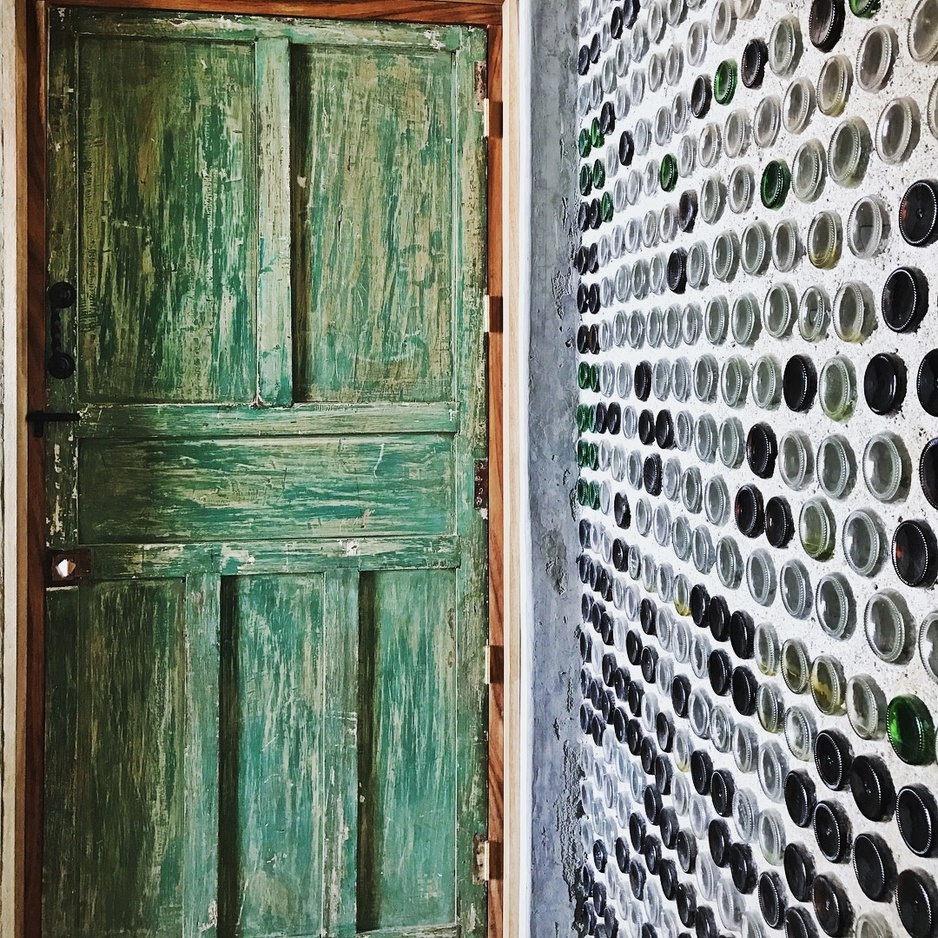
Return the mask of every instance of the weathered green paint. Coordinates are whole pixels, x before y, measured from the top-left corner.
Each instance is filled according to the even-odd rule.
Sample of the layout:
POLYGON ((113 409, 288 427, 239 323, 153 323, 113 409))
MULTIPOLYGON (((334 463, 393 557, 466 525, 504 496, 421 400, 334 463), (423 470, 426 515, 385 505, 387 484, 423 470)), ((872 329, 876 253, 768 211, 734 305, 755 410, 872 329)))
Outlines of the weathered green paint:
POLYGON ((250 287, 256 280, 256 203, 254 50, 249 44, 85 37, 79 39, 79 184, 80 294, 78 322, 80 349, 78 378, 82 402, 251 401, 256 393, 255 301, 250 287))
POLYGON ((326 620, 326 646, 328 650, 326 676, 326 746, 321 770, 325 786, 326 810, 323 817, 326 874, 323 887, 323 931, 338 938, 349 938, 359 931, 359 905, 365 886, 357 877, 356 860, 358 839, 360 835, 360 721, 367 718, 367 710, 359 707, 359 691, 368 678, 360 669, 359 606, 360 572, 355 570, 332 570, 326 577, 328 608, 326 620))
POLYGON ((459 537, 413 537, 351 538, 311 540, 280 540, 191 544, 119 544, 88 548, 94 575, 110 579, 161 576, 179 576, 198 571, 217 572, 225 576, 283 573, 317 573, 333 569, 376 570, 391 569, 443 569, 463 566, 459 537))
POLYGON ((227 935, 319 934, 322 920, 323 842, 318 822, 327 809, 321 782, 323 764, 326 648, 323 635, 324 591, 322 575, 225 578, 222 591, 221 776, 219 934, 227 935))
POLYGON ((386 437, 361 436, 345 439, 327 437, 250 440, 83 441, 79 448, 79 534, 82 542, 92 544, 139 540, 151 542, 292 537, 296 538, 451 533, 455 528, 453 446, 451 437, 402 435, 386 437))
POLYGON ((49 591, 44 934, 50 938, 275 938, 455 938, 485 931, 485 887, 472 883, 473 834, 485 831, 485 523, 472 506, 473 460, 486 454, 483 328, 484 175, 481 115, 474 103, 473 63, 484 59, 484 34, 476 30, 64 9, 50 11, 48 278, 76 281, 80 303, 65 315, 64 345, 79 359, 75 380, 49 383, 47 406, 81 412, 81 423, 47 427, 48 544, 88 549, 94 576, 73 589, 49 591))
POLYGON ((259 186, 257 308, 263 311, 278 311, 278 315, 261 315, 259 321, 257 401, 271 405, 290 405, 293 399, 291 376, 293 319, 285 313, 291 308, 292 244, 290 225, 290 162, 284 158, 290 139, 290 89, 289 44, 286 38, 258 39, 256 86, 258 114, 258 164, 259 186))
POLYGON ((186 657, 185 686, 186 722, 184 764, 185 813, 184 896, 183 935, 201 935, 211 928, 216 919, 219 890, 220 831, 219 802, 221 787, 219 783, 220 741, 219 696, 221 596, 221 578, 215 573, 194 572, 186 577, 186 657))
POLYGON ((80 936, 123 934, 158 936, 182 933, 186 845, 186 782, 187 715, 185 709, 186 583, 180 579, 96 582, 69 596, 51 596, 48 616, 50 663, 50 705, 58 705, 48 730, 47 804, 52 813, 47 831, 45 912, 47 934, 80 936))
POLYGON ((433 55, 380 48, 366 58, 356 50, 298 46, 293 54, 293 193, 295 269, 295 393, 297 400, 440 400, 452 395, 453 272, 452 229, 438 210, 453 203, 455 133, 452 100, 452 56, 443 49, 433 55), (372 328, 376 319, 385 325, 380 331, 372 328))
POLYGON ((441 924, 455 920, 456 829, 446 821, 455 816, 455 761, 438 759, 439 752, 454 752, 456 729, 453 705, 457 682, 457 635, 454 571, 402 571, 363 574, 360 595, 360 645, 363 670, 359 704, 363 719, 360 734, 361 815, 358 858, 360 894, 359 924, 362 931, 404 925, 415 920, 429 924, 441 924))

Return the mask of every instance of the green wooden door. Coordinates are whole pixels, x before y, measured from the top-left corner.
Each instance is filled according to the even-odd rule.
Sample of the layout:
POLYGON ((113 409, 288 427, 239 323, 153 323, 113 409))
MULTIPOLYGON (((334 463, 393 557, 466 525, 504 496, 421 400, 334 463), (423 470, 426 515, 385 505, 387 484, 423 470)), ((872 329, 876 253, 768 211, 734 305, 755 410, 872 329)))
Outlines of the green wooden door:
POLYGON ((486 530, 473 504, 473 468, 486 446, 483 326, 484 150, 473 74, 486 49, 480 30, 104 12, 51 10, 48 94, 48 276, 75 284, 78 303, 63 312, 62 346, 78 363, 72 378, 48 378, 47 410, 80 413, 80 423, 46 423, 48 546, 79 563, 75 575, 47 590, 47 701, 43 924, 47 938, 202 936, 469 936, 486 931, 486 887, 473 881, 473 837, 486 826, 484 642, 486 633, 486 530))

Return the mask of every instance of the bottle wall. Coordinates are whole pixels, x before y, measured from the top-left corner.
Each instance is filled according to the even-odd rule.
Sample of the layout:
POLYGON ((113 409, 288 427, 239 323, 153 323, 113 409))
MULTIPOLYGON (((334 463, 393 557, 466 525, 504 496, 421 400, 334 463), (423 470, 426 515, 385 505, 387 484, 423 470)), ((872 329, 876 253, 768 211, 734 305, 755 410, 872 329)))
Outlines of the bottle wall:
POLYGON ((692 936, 930 938, 938 934, 938 792, 934 722, 938 715, 938 456, 938 245, 938 4, 753 0, 583 1, 580 6, 577 146, 580 156, 577 271, 579 405, 575 438, 582 617, 580 629, 583 808, 575 922, 594 935, 692 936))

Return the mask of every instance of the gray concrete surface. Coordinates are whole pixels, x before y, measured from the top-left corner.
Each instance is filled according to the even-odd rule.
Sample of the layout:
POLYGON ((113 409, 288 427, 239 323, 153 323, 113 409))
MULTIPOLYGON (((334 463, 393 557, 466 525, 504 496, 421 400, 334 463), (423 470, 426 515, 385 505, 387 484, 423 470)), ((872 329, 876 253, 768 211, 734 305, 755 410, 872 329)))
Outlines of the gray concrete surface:
POLYGON ((533 743, 531 935, 536 938, 574 935, 571 885, 579 851, 577 737, 576 707, 579 699, 577 637, 580 597, 575 561, 579 548, 571 498, 577 477, 574 456, 577 393, 575 340, 577 315, 573 294, 577 162, 576 143, 575 67, 577 4, 568 0, 532 0, 531 93, 531 255, 529 460, 531 511, 533 606, 533 743))

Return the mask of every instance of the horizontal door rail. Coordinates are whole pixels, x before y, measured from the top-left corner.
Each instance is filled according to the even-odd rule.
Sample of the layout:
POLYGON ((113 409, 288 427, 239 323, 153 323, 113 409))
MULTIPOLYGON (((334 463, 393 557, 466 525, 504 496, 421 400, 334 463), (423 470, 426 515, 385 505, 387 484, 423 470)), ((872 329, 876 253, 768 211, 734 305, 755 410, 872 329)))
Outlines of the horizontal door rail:
POLYGON ((185 404, 91 405, 80 409, 81 422, 69 426, 69 431, 80 438, 97 437, 144 439, 163 436, 184 437, 244 437, 280 435, 328 435, 422 433, 457 434, 460 428, 460 404, 455 401, 421 403, 299 404, 289 407, 256 407, 248 405, 185 404))
POLYGON ((350 568, 368 571, 387 569, 454 569, 461 565, 461 551, 456 537, 421 538, 389 538, 333 539, 274 542, 241 542, 202 544, 122 544, 85 548, 96 579, 111 579, 182 576, 196 572, 215 573, 223 576, 284 574, 321 572, 338 568, 350 568))

